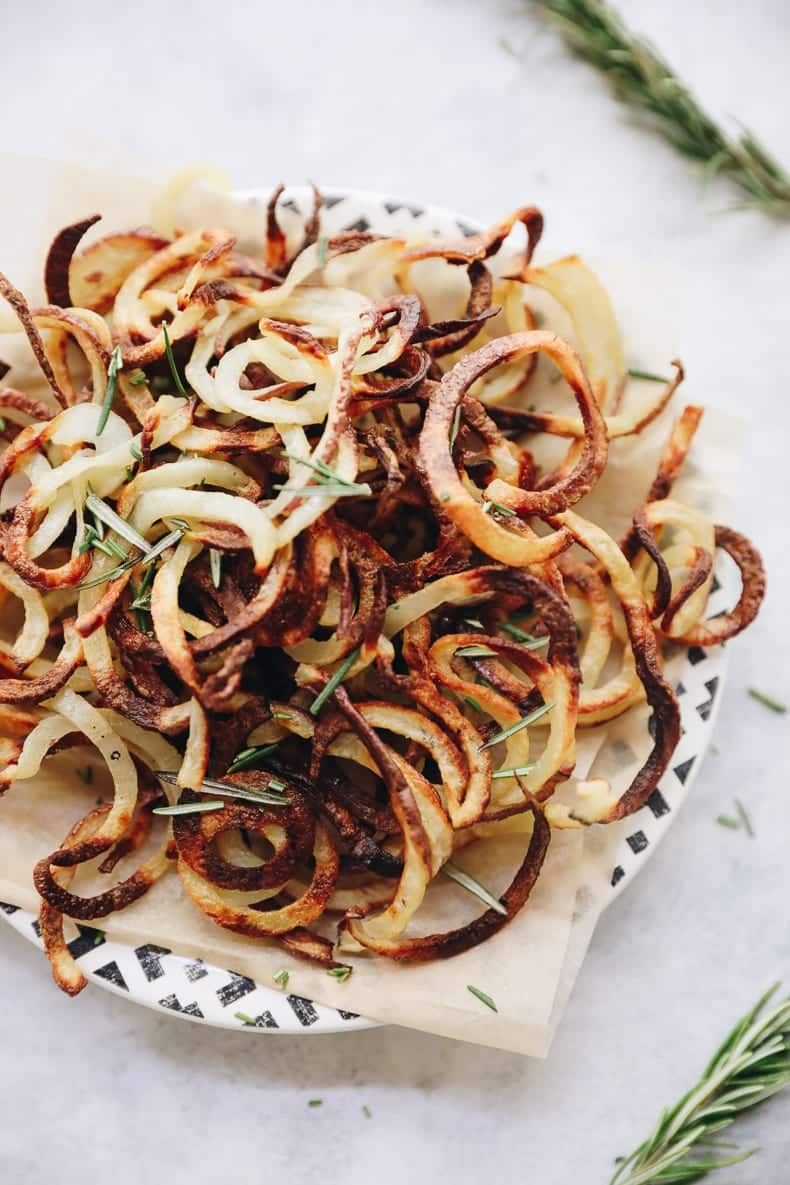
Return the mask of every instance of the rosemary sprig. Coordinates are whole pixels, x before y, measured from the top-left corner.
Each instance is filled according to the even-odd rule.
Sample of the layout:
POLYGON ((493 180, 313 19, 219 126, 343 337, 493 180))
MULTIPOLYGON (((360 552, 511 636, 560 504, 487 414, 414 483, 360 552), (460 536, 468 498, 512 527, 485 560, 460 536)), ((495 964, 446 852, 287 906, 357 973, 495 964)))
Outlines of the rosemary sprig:
POLYGON ((474 658, 481 658, 485 657, 494 658, 498 657, 495 651, 482 645, 470 644, 472 645, 463 646, 455 650, 455 655, 459 657, 474 658))
POLYGON ((86 508, 91 512, 93 516, 123 538, 144 555, 149 555, 151 551, 151 544, 124 519, 106 503, 91 492, 86 496, 86 508))
POLYGON ((181 397, 189 398, 188 392, 180 375, 175 362, 169 335, 166 324, 162 323, 162 328, 165 347, 165 352, 169 368, 178 393, 181 397))
POLYGON ((790 217, 790 176, 751 133, 746 130, 733 139, 708 115, 668 64, 646 40, 631 33, 614 10, 600 0, 536 0, 539 5, 561 29, 570 45, 579 55, 610 77, 617 97, 623 102, 646 114, 657 131, 683 155, 703 165, 706 178, 721 174, 728 177, 747 197, 742 207, 753 207, 775 216, 790 217))
POLYGON ((132 456, 137 462, 142 461, 143 457, 143 454, 139 447, 136 443, 132 442, 129 446, 129 449, 132 456))
POLYGON ((522 766, 497 770, 492 773, 492 779, 501 779, 519 776, 524 776, 530 773, 535 768, 537 763, 533 762, 522 766))
POLYGON ((441 870, 448 879, 453 881, 472 895, 475 896, 490 908, 503 916, 507 916, 507 909, 487 888, 466 872, 450 861, 446 861, 441 870))
POLYGON ((114 400, 117 388, 117 381, 118 373, 123 364, 120 346, 116 345, 112 353, 107 373, 108 381, 97 424, 96 433, 97 437, 101 435, 105 429, 114 400))
POLYGON ((714 1055, 697 1084, 673 1106, 665 1110, 651 1136, 620 1164, 609 1185, 667 1185, 701 1180, 713 1170, 746 1159, 749 1152, 726 1158, 716 1158, 697 1152, 710 1144, 712 1136, 733 1123, 740 1113, 757 1106, 790 1083, 790 997, 765 1014, 764 1010, 779 984, 773 986, 737 1024, 714 1055))
POLYGON ((506 739, 540 719, 554 708, 554 701, 549 701, 534 710, 512 725, 497 733, 479 747, 480 752, 506 739))
POLYGON ((751 697, 772 711, 778 714, 783 714, 787 713, 788 709, 786 705, 770 697, 764 693, 754 688, 749 688, 748 693, 751 697))
POLYGON ((315 698, 309 709, 311 715, 317 716, 323 706, 332 695, 356 662, 359 656, 360 649, 358 646, 341 664, 315 698))
MULTIPOLYGON (((211 778, 205 778, 199 787, 193 788, 201 792, 211 792, 219 796, 246 800, 262 805, 287 805, 290 801, 289 797, 284 792, 286 788, 284 783, 272 777, 265 789, 235 785, 211 778)), ((177 775, 169 771, 157 770, 155 775, 161 780, 171 785, 179 785, 177 775)))
POLYGON ((481 714, 486 714, 484 709, 477 699, 471 696, 464 696, 464 702, 468 704, 471 708, 481 714))

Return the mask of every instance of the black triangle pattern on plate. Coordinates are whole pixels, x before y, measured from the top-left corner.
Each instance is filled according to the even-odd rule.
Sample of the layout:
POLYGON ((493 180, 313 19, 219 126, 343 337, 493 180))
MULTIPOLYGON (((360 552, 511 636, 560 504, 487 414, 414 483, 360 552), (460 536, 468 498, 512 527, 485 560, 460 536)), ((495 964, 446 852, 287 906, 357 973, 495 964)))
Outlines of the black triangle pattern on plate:
POLYGON ((183 1006, 174 992, 158 1001, 160 1006, 169 1010, 193 1016, 204 1020, 204 1015, 196 1002, 183 1006))
POLYGON ((367 218, 363 215, 343 228, 346 231, 353 231, 364 232, 369 231, 371 225, 367 218))
POLYGON ((217 998, 222 1007, 227 1007, 255 990, 257 986, 252 979, 234 972, 228 972, 231 978, 229 983, 216 991, 217 998))
POLYGON ((707 656, 705 651, 702 647, 696 646, 691 646, 687 653, 688 661, 694 666, 705 660, 707 656))
POLYGON ((460 220, 456 220, 456 224, 464 237, 472 237, 479 233, 478 229, 460 220))
POLYGON ((647 805, 655 818, 659 818, 669 813, 671 808, 659 789, 658 788, 652 792, 647 801, 647 805))
POLYGON ((628 845, 635 854, 639 854, 649 846, 649 840, 642 830, 639 830, 625 838, 628 845))
POLYGON ((682 681, 679 681, 676 686, 675 691, 677 696, 681 696, 685 694, 686 690, 685 686, 682 681))
POLYGON ((332 209, 343 201, 344 201, 346 195, 342 194, 325 194, 323 200, 323 204, 326 209, 332 209))
POLYGON ((692 757, 674 767, 674 772, 681 784, 685 784, 687 778, 696 757, 692 757))
POLYGON ((18 911, 20 907, 10 904, 11 903, 0 902, 0 910, 9 916, 12 915, 18 911))
POLYGON ((68 944, 69 951, 76 960, 94 949, 104 944, 105 940, 103 932, 91 927, 78 926, 78 937, 68 944))
POLYGON ((625 876, 625 871, 621 865, 617 865, 613 871, 611 879, 611 886, 614 887, 619 884, 625 876))
POLYGON ((318 1020, 318 1013, 312 1002, 302 997, 289 994, 286 998, 298 1020, 301 1025, 308 1027, 313 1024, 318 1020))
POLYGON ((704 685, 709 694, 709 698, 704 702, 697 706, 697 711, 703 720, 707 720, 710 715, 717 690, 719 681, 718 675, 715 677, 706 681, 704 685))
POLYGON ((136 948, 134 952, 139 962, 144 975, 149 982, 163 977, 165 973, 161 963, 161 956, 172 953, 169 949, 153 944, 145 944, 136 948))
POLYGON ((189 982, 195 982, 207 976, 209 972, 206 968, 202 960, 199 959, 186 965, 184 971, 186 977, 189 982))
POLYGON ((342 1019, 346 1021, 356 1019, 358 1019, 358 1014, 340 1009, 338 1009, 338 1014, 342 1019))
POLYGON ((123 975, 118 966, 117 962, 113 960, 107 964, 93 971, 92 974, 111 983, 125 991, 129 990, 128 985, 123 975))
POLYGON ((720 582, 714 573, 712 581, 711 588, 711 595, 717 593, 722 587, 720 582))
POLYGON ((292 198, 288 198, 280 201, 282 202, 278 203, 283 207, 292 211, 293 212, 298 213, 300 212, 298 204, 292 198))
POLYGON ((254 1024, 250 1025, 245 1022, 245 1027, 252 1027, 274 1029, 279 1029, 279 1025, 270 1011, 266 1010, 253 1018, 254 1024))

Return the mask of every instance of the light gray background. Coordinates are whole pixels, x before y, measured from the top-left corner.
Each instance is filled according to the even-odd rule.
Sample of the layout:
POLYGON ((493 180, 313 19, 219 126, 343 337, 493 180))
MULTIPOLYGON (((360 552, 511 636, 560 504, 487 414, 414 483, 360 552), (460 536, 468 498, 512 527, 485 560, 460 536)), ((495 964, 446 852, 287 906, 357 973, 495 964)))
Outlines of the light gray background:
MULTIPOLYGON (((667 301, 688 300, 683 339, 677 343, 688 369, 687 396, 749 418, 735 524, 761 542, 772 588, 758 625, 731 647, 731 674, 712 752, 677 825, 646 870, 604 917, 547 1064, 393 1029, 337 1037, 250 1039, 156 1015, 92 988, 74 1002, 56 993, 40 955, 11 930, 0 926, 0 1164, 8 1184, 163 1181, 363 1185, 434 1181, 606 1185, 614 1156, 640 1141, 660 1109, 693 1079, 728 1024, 776 977, 790 978, 787 723, 746 697, 751 684, 790 700, 787 543, 790 227, 752 213, 722 214, 733 193, 722 185, 703 196, 692 168, 633 124, 595 73, 570 58, 527 5, 443 0, 369 4, 344 2, 79 4, 18 4, 4 16, 3 144, 7 148, 60 156, 66 127, 87 128, 172 166, 213 157, 243 186, 285 178, 387 190, 465 210, 485 221, 525 201, 544 207, 551 241, 595 255, 628 255, 674 268, 679 281, 667 301), (749 804, 756 838, 715 825, 736 794, 749 804)), ((783 0, 633 1, 620 5, 634 25, 650 34, 718 115, 738 114, 790 165, 787 66, 790 12, 783 0)), ((751 1162, 720 1177, 743 1185, 786 1182, 790 1135, 787 1098, 768 1107, 743 1133, 764 1147, 751 1162)))

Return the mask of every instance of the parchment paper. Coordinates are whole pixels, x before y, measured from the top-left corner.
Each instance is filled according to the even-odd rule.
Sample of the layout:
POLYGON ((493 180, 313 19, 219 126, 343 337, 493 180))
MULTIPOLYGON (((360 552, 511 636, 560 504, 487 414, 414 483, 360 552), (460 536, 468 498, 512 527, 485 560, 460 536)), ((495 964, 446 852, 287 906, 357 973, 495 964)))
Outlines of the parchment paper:
MULTIPOLYGON (((369 1018, 531 1055, 545 1056, 584 958, 597 919, 609 896, 609 879, 620 832, 614 827, 554 833, 544 869, 528 906, 504 930, 481 947, 444 962, 410 968, 367 956, 353 958, 354 974, 342 985, 320 970, 290 959, 273 943, 248 940, 215 926, 186 898, 176 874, 168 875, 147 895, 126 910, 98 923, 110 938, 133 944, 152 942, 247 975, 266 985, 283 965, 290 971, 289 991, 369 1018), (471 983, 494 997, 499 1012, 491 1012, 467 991, 471 983)), ((53 232, 63 224, 97 211, 106 215, 93 234, 145 223, 156 188, 148 177, 83 164, 62 166, 17 158, 5 164, 16 184, 4 187, 2 226, 14 229, 3 241, 0 268, 35 300, 40 299, 43 255, 53 232)), ((39 903, 30 878, 35 862, 57 846, 70 827, 108 788, 97 760, 97 782, 86 787, 76 775, 76 765, 85 764, 85 751, 51 758, 38 778, 13 785, 0 805, 0 898, 35 911, 39 903)), ((629 364, 664 372, 677 347, 667 310, 677 303, 666 299, 666 284, 646 280, 634 265, 619 267, 600 267, 625 331, 629 364)), ((670 409, 636 441, 617 441, 612 444, 610 467, 600 487, 580 509, 619 535, 646 490, 673 419, 693 395, 684 389, 670 409)), ((736 432, 732 422, 707 416, 683 479, 683 496, 708 511, 723 512, 722 491, 732 490, 736 432)), ((649 743, 643 711, 616 725, 620 745, 604 745, 606 728, 587 730, 580 735, 577 776, 604 771, 618 791, 628 784, 634 761, 649 743)), ((470 845, 458 860, 497 893, 504 889, 523 853, 524 841, 511 838, 470 845)), ((457 925, 479 913, 478 903, 445 881, 431 889, 419 915, 421 933, 457 925)), ((184 222, 206 217, 214 225, 239 221, 245 239, 255 235, 257 213, 214 197, 192 204, 184 222)), ((0 356, 15 363, 7 382, 23 381, 30 362, 22 339, 0 338, 0 356)), ((536 393, 537 406, 548 405, 554 388, 545 384, 546 402, 536 393)))

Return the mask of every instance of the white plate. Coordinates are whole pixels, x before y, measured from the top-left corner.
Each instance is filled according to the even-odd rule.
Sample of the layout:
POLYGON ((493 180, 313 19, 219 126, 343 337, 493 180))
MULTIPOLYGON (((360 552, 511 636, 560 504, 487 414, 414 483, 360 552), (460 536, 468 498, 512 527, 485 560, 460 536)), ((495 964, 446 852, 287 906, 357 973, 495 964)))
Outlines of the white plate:
MULTIPOLYGON (((82 925, 70 948, 89 981, 138 1003, 198 1023, 259 1033, 326 1033, 373 1027, 375 1022, 260 985, 245 976, 173 953, 152 943, 136 948, 104 939, 102 931, 82 925), (254 1022, 240 1020, 239 1012, 254 1022)), ((713 730, 726 672, 726 654, 723 647, 708 649, 690 648, 676 688, 682 713, 682 737, 667 772, 645 807, 628 821, 611 870, 611 901, 636 876, 670 827, 696 775, 713 730)), ((475 233, 481 228, 469 220, 441 208, 421 206, 383 195, 357 191, 345 194, 328 189, 321 222, 324 231, 356 230, 414 237, 434 235, 455 236, 475 233)), ((42 948, 36 916, 11 904, 0 903, 0 915, 25 938, 42 948)), ((734 600, 733 590, 715 581, 708 609, 713 616, 731 607, 734 600)), ((307 189, 295 188, 287 191, 286 202, 306 210, 311 197, 307 189)), ((265 197, 244 193, 241 197, 264 206, 265 197)))

